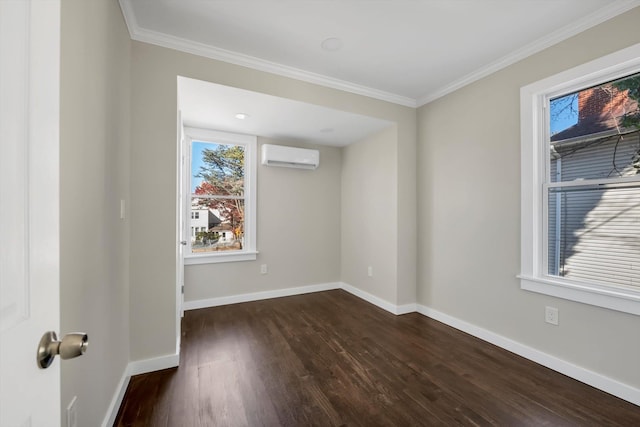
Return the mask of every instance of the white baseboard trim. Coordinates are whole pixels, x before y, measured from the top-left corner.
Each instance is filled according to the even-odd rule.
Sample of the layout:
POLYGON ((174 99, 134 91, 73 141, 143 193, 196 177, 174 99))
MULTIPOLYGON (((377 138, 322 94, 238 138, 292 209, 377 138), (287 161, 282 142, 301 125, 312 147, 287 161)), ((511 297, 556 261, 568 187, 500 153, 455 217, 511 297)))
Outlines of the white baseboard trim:
POLYGON ((330 283, 319 284, 290 288, 268 291, 235 295, 230 296, 190 301, 185 301, 184 306, 184 310, 190 310, 213 307, 232 304, 255 301, 274 298, 305 294, 330 290, 340 289, 342 284, 338 282, 330 283))
POLYGON ((393 314, 398 315, 405 314, 416 311, 416 303, 402 305, 398 306, 367 292, 346 283, 342 282, 340 284, 342 289, 356 296, 393 314))
POLYGON ((166 369, 179 366, 179 354, 172 354, 164 356, 137 361, 129 362, 120 380, 110 404, 105 417, 101 425, 103 427, 109 427, 113 426, 123 399, 131 377, 135 375, 166 369))
POLYGON ((349 293, 383 309, 393 314, 396 314, 397 306, 387 301, 367 292, 346 283, 341 283, 341 288, 349 293))
POLYGON ((417 305, 413 303, 398 306, 367 292, 343 282, 333 282, 329 283, 319 284, 268 291, 235 295, 201 300, 185 301, 183 308, 185 310, 192 310, 260 300, 312 293, 330 290, 341 289, 346 291, 393 314, 399 315, 417 311, 417 305))
POLYGON ((112 427, 114 424, 120 407, 122 402, 131 377, 128 373, 128 366, 123 373, 109 406, 105 417, 100 427, 112 427))
POLYGON ((640 389, 638 389, 605 376, 575 365, 566 361, 533 348, 485 329, 469 323, 426 306, 417 304, 417 312, 481 339, 558 372, 632 403, 640 406, 640 389))
POLYGON ((394 314, 401 315, 416 312, 417 312, 417 304, 415 303, 412 303, 408 304, 396 306, 396 313, 394 314))
POLYGON ((179 354, 172 354, 143 360, 129 362, 127 372, 129 376, 137 375, 170 368, 177 367, 179 363, 179 354))

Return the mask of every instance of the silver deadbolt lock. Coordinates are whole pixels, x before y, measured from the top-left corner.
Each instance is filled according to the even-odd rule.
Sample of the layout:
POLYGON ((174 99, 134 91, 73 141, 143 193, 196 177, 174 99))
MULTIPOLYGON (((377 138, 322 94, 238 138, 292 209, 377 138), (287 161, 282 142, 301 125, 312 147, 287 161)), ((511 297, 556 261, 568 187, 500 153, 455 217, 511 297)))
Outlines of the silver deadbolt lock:
POLYGON ((55 332, 49 331, 43 335, 38 346, 37 355, 37 364, 39 368, 44 369, 48 368, 53 361, 56 355, 60 355, 61 359, 70 359, 80 356, 85 353, 88 346, 88 335, 84 333, 72 333, 66 334, 59 342, 55 332))

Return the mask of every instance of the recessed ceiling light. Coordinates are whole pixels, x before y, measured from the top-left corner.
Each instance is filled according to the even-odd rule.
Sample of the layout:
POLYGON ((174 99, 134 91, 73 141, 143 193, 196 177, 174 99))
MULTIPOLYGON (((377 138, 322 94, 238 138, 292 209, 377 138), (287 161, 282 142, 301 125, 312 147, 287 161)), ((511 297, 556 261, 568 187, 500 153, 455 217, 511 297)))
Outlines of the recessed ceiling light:
POLYGON ((248 114, 242 113, 237 113, 235 116, 237 119, 244 120, 248 118, 249 116, 248 114))
POLYGON ((343 46, 343 41, 339 38, 331 37, 333 38, 328 38, 324 40, 321 44, 322 49, 326 50, 327 51, 336 51, 340 50, 343 46))

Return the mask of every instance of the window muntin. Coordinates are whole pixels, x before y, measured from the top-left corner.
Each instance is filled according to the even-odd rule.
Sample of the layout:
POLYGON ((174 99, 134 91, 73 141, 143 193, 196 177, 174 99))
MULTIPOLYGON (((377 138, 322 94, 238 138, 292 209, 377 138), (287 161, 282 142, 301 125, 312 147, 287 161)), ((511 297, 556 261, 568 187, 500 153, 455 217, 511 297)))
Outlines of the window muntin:
POLYGON ((190 218, 186 229, 191 231, 185 253, 185 264, 196 264, 214 262, 252 260, 256 258, 255 239, 255 193, 256 137, 186 127, 187 142, 186 153, 188 153, 184 170, 187 199, 185 205, 190 212, 185 212, 185 218, 190 218))
POLYGON ((639 147, 637 128, 627 121, 595 132, 563 132, 578 124, 578 116, 563 126, 552 125, 552 101, 574 94, 576 99, 566 103, 567 110, 577 111, 577 93, 628 77, 636 77, 640 72, 640 44, 639 44, 522 87, 521 95, 521 272, 518 276, 522 289, 640 315, 640 287, 637 274, 637 264, 634 257, 638 250, 638 235, 637 190, 640 179, 636 171, 639 159, 634 154, 639 147), (627 276, 620 271, 602 275, 602 270, 627 263, 627 276), (569 222, 562 224, 563 215, 580 219, 572 227, 569 222), (589 150, 609 151, 605 156, 595 157, 589 150), (611 241, 600 242, 603 232, 616 242, 612 247, 611 241), (588 168, 582 170, 578 160, 581 155, 588 168), (597 200, 592 206, 584 203, 585 197, 597 200), (612 284, 611 275, 619 280, 612 284), (594 267, 589 273, 587 264, 594 267), (602 247, 594 251, 597 243, 602 247), (572 159, 566 154, 572 151, 572 159))

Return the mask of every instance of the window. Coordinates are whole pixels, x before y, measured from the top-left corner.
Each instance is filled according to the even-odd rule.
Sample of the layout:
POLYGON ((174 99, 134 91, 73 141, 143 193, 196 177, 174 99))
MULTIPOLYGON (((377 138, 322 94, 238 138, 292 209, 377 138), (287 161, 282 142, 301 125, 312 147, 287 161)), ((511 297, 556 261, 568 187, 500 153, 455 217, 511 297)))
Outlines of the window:
POLYGON ((640 44, 521 88, 522 175, 521 288, 528 290, 635 314, 640 313, 640 44))
POLYGON ((184 183, 189 186, 184 193, 187 199, 184 204, 187 210, 184 215, 192 220, 184 226, 192 230, 185 253, 185 264, 194 264, 252 260, 256 260, 256 231, 255 198, 256 137, 194 128, 185 128, 187 157, 184 183))

